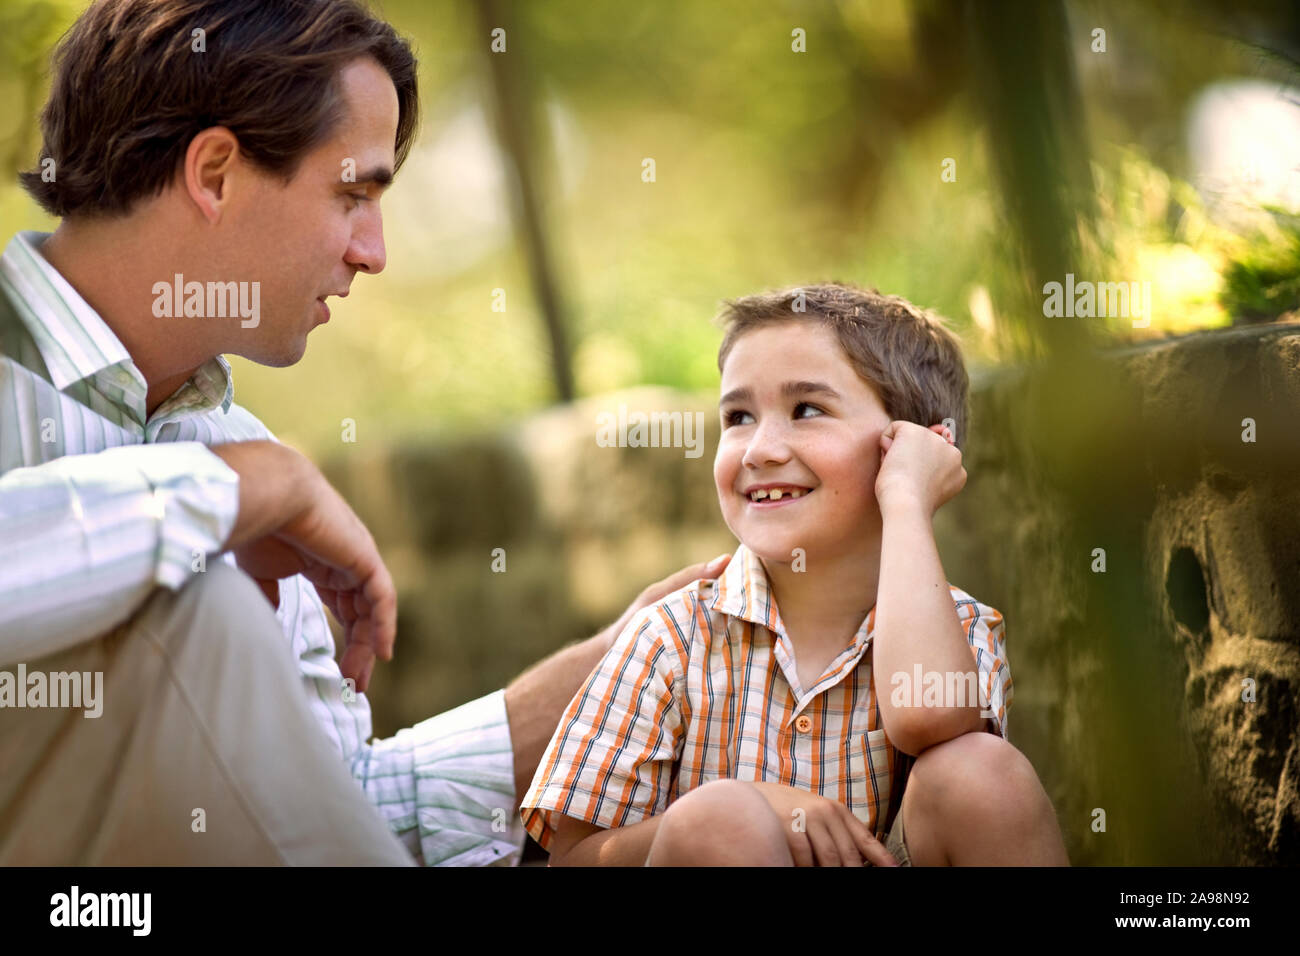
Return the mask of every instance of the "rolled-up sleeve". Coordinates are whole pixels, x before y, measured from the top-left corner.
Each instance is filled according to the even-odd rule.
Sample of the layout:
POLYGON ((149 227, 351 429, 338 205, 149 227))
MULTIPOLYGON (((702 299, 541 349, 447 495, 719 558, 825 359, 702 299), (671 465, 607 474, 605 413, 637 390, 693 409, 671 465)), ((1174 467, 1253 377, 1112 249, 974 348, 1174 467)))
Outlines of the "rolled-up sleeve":
POLYGON ((44 657, 104 633, 126 620, 158 585, 176 590, 224 545, 238 517, 239 475, 199 441, 115 447, 92 454, 66 456, 40 465, 12 469, 0 478, 0 664, 44 657))
POLYGON ((365 744, 353 760, 353 773, 395 833, 418 860, 429 866, 516 865, 527 837, 516 812, 513 751, 503 689, 399 731, 395 736, 365 744))
POLYGON ((1007 738, 1007 711, 1012 698, 1012 681, 1007 657, 1004 619, 996 609, 973 600, 958 601, 958 610, 968 642, 975 660, 982 701, 988 705, 981 713, 992 725, 992 731, 1007 738))

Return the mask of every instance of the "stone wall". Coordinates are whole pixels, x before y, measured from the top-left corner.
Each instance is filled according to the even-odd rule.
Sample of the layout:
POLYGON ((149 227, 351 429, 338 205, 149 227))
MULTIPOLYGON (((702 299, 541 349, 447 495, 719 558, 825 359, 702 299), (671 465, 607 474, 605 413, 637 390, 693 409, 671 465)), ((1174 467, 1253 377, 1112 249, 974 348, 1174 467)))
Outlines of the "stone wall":
MULTIPOLYGON (((935 520, 948 579, 1004 612, 1014 686, 1009 738, 1032 760, 1055 805, 1075 864, 1227 864, 1300 862, 1296 689, 1300 676, 1300 327, 1271 326, 1211 333, 1029 369, 1004 370, 974 381, 967 487, 935 520), (1254 442, 1241 440, 1247 418, 1254 420, 1254 442)), ((711 472, 718 431, 714 397, 639 388, 554 409, 497 434, 384 449, 350 449, 325 468, 373 531, 400 586, 400 619, 396 661, 376 670, 371 693, 378 733, 385 734, 500 686, 548 652, 606 626, 643 586, 680 567, 735 548, 719 516, 711 472), (597 415, 619 406, 704 412, 704 455, 689 459, 681 448, 610 448, 597 445, 597 415), (494 550, 504 549, 505 573, 493 572, 494 550)))

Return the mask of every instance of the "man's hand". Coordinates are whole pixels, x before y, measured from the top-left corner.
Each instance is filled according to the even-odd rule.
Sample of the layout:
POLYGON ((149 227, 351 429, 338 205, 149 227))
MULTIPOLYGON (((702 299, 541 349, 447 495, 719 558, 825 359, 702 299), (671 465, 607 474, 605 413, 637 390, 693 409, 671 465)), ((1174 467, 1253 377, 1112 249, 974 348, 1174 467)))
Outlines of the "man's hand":
POLYGON ((886 428, 880 438, 881 460, 875 483, 876 498, 882 512, 901 501, 913 501, 930 517, 964 487, 967 477, 960 450, 956 448, 949 430, 942 424, 925 427, 907 421, 893 421, 886 428))
POLYGON ((294 450, 274 442, 256 441, 211 446, 211 450, 240 475, 240 511, 225 549, 234 552, 237 564, 260 584, 274 606, 278 603, 278 579, 301 573, 314 584, 324 603, 343 626, 347 645, 339 666, 344 676, 355 680, 358 692, 367 690, 376 655, 385 660, 391 660, 396 628, 396 589, 367 528, 311 462, 294 450))
POLYGON ((603 639, 604 649, 608 650, 636 613, 642 609, 659 601, 673 592, 698 579, 714 579, 721 575, 729 563, 732 554, 722 554, 706 563, 692 565, 646 587, 634 600, 615 623, 597 635, 603 639))
POLYGON ((768 782, 753 782, 781 821, 795 866, 859 866, 864 865, 897 866, 898 862, 862 822, 843 804, 800 789, 768 782), (801 821, 803 826, 796 828, 796 823, 801 821))

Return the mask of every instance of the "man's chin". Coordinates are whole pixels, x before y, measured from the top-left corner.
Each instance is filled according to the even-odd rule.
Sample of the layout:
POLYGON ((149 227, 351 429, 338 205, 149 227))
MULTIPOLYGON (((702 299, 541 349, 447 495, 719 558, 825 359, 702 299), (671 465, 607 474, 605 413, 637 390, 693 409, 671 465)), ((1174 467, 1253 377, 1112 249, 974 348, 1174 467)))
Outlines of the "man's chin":
POLYGON ((290 343, 286 343, 280 348, 261 348, 233 352, 246 359, 262 366, 279 368, 288 367, 296 364, 305 356, 306 346, 305 336, 290 343))

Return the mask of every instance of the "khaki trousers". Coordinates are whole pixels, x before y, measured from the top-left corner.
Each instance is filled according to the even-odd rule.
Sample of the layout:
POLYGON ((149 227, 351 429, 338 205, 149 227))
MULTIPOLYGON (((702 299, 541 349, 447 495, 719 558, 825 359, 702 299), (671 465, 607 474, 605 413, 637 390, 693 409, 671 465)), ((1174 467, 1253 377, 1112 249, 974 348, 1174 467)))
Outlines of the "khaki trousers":
MULTIPOLYGON (((101 637, 26 665, 27 672, 103 672, 102 716, 84 717, 82 708, 0 708, 0 865, 412 865, 414 861, 371 804, 313 718, 285 636, 266 599, 248 576, 216 561, 177 593, 159 587, 129 621, 101 637)), ((17 662, 0 667, 17 675, 17 662)))

